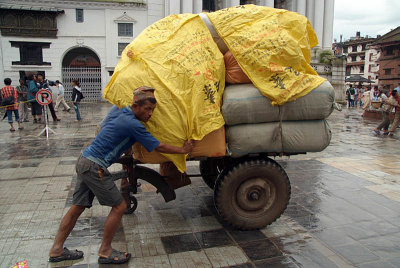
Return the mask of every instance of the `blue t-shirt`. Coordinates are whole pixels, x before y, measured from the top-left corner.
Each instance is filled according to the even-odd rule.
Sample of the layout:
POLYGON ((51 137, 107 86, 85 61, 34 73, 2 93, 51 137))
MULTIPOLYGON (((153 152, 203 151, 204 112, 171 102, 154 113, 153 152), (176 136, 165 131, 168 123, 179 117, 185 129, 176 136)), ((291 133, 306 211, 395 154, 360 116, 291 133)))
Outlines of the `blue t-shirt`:
POLYGON ((99 123, 101 127, 103 127, 107 121, 108 121, 111 116, 113 116, 118 109, 119 108, 115 105, 113 105, 111 109, 109 111, 106 117, 99 123))
POLYGON ((32 102, 36 102, 36 94, 38 91, 37 85, 36 85, 35 81, 31 80, 29 80, 28 83, 28 91, 27 98, 28 96, 28 101, 32 102))
POLYGON ((156 149, 160 143, 157 139, 152 136, 145 128, 144 125, 138 121, 130 107, 124 107, 126 108, 118 109, 114 108, 110 110, 100 131, 90 146, 85 149, 82 154, 84 157, 106 168, 112 164, 129 148, 136 142, 138 142, 144 146, 146 150, 150 152, 156 149))

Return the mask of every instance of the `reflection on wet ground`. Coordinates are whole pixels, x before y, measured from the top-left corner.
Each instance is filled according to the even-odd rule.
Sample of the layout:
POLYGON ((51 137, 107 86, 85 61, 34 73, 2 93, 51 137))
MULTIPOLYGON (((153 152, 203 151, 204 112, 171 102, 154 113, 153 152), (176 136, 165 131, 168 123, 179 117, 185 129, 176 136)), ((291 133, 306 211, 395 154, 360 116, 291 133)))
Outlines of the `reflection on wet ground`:
MULTIPOLYGON (((131 261, 122 267, 349 267, 400 267, 400 172, 399 143, 400 129, 394 138, 374 135, 372 131, 378 121, 363 119, 357 109, 346 109, 342 112, 335 112, 329 119, 333 134, 332 144, 323 152, 277 159, 288 174, 292 185, 292 197, 286 211, 280 219, 264 229, 255 231, 237 231, 224 226, 218 221, 213 201, 213 193, 200 178, 192 178, 192 185, 177 190, 177 199, 166 204, 150 185, 144 183, 138 196, 139 205, 135 214, 124 216, 113 244, 118 250, 127 250, 132 253, 131 261)), ((61 122, 50 124, 59 135, 51 135, 49 140, 36 136, 44 126, 26 122, 24 131, 10 132, 5 121, 0 126, 1 142, 0 159, 0 267, 8 267, 20 260, 27 260, 30 267, 55 267, 60 266, 97 267, 97 251, 101 241, 103 225, 110 208, 97 204, 84 212, 65 245, 85 251, 85 259, 75 262, 66 262, 51 266, 47 262, 47 255, 62 216, 70 206, 75 181, 74 164, 82 149, 93 139, 97 122, 101 120, 110 108, 108 104, 82 104, 83 122, 75 122, 73 113, 58 112, 61 122)), ((198 173, 198 162, 189 162, 189 173, 198 173)), ((113 165, 111 171, 119 170, 121 166, 113 165)))

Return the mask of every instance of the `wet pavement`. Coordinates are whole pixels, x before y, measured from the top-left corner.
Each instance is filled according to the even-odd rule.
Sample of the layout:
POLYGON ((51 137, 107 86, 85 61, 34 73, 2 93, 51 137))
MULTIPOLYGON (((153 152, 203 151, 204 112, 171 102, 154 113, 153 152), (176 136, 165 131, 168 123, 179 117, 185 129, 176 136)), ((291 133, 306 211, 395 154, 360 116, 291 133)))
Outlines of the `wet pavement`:
MULTIPOLYGON (((290 177, 292 188, 292 197, 287 209, 280 219, 264 229, 256 231, 237 231, 223 226, 217 218, 213 202, 213 193, 200 178, 192 178, 192 185, 176 190, 177 199, 167 204, 150 184, 143 184, 138 195, 139 205, 134 215, 125 215, 113 243, 114 248, 131 251, 132 257, 129 264, 118 267, 382 267, 400 267, 400 187, 399 128, 394 138, 373 135, 372 129, 379 123, 375 120, 362 120, 360 109, 345 109, 341 112, 334 112, 329 119, 333 134, 331 145, 323 152, 278 159, 290 177)), ((97 267, 97 251, 101 241, 103 224, 110 209, 97 204, 83 213, 65 246, 82 249, 86 255, 83 260, 52 265, 47 263, 48 253, 62 216, 69 208, 75 181, 74 164, 82 149, 93 139, 97 123, 101 120, 110 108, 109 104, 84 104, 82 108, 83 122, 74 122, 74 113, 58 112, 61 122, 50 125, 59 135, 51 135, 49 140, 36 136, 44 126, 25 122, 25 129, 11 134, 5 121, 0 124, 0 257, 0 267, 10 267, 18 261, 27 260, 30 267, 97 267)), ((197 162, 189 162, 189 173, 198 173, 197 162)), ((111 171, 121 170, 119 165, 112 165, 111 171)))

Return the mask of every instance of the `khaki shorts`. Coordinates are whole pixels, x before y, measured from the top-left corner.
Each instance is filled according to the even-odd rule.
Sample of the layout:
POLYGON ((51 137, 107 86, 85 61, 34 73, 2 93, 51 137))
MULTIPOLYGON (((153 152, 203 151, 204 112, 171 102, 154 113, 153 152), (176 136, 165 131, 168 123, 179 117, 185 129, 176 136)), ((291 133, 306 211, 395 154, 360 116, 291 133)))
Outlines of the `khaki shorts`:
POLYGON ((107 169, 86 158, 81 155, 76 164, 77 181, 73 197, 73 205, 84 206, 90 209, 95 195, 102 206, 103 205, 112 207, 121 204, 123 197, 113 181, 113 177, 107 169), (99 170, 103 170, 102 180, 100 177, 99 170))

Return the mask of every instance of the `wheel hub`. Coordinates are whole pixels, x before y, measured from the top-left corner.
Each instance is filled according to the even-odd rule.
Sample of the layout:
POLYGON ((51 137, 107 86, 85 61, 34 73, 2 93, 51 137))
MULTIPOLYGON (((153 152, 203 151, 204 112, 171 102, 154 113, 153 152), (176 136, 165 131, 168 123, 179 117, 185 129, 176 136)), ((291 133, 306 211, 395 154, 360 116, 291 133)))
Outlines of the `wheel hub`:
POLYGON ((260 178, 253 178, 246 181, 239 186, 236 197, 238 206, 243 210, 252 211, 258 210, 267 209, 272 202, 275 197, 274 187, 269 184, 267 180, 260 178))
POLYGON ((258 191, 254 191, 250 193, 250 198, 248 199, 255 201, 259 200, 260 196, 260 193, 258 191))

